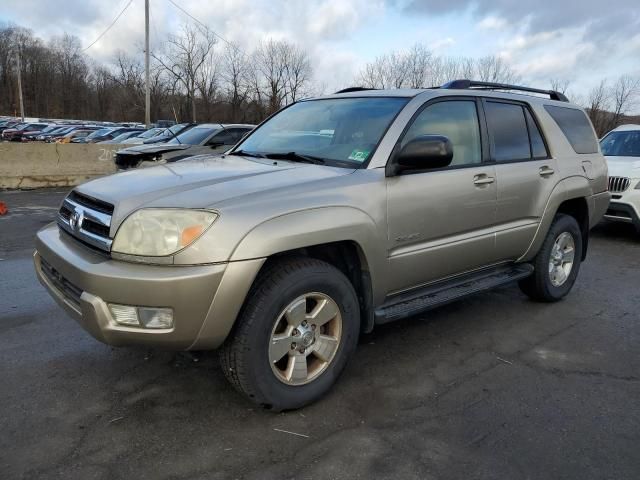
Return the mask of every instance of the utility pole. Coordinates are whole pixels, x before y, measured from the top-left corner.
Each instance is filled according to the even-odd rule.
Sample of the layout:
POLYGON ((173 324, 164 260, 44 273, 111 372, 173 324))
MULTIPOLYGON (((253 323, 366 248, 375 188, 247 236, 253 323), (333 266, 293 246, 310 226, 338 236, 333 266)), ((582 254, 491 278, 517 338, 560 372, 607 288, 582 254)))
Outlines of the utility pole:
POLYGON ((22 89, 21 68, 21 56, 20 47, 18 47, 16 56, 17 70, 17 75, 19 95, 19 100, 21 120, 23 123, 25 115, 24 112, 23 91, 22 89))
POLYGON ((149 40, 149 0, 145 0, 145 123, 147 128, 150 128, 151 124, 150 113, 150 63, 149 40))

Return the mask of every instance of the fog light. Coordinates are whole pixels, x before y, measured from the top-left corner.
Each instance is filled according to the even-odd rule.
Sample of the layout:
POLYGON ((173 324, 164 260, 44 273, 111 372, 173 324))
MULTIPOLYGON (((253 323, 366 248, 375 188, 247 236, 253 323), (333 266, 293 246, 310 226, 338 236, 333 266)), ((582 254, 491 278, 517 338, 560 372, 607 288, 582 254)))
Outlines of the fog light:
POLYGON ((114 321, 120 325, 146 328, 151 329, 167 329, 173 327, 173 312, 171 308, 138 307, 114 304, 109 304, 108 307, 114 321))
POLYGON ((165 329, 173 327, 173 311, 169 308, 156 308, 138 307, 138 314, 140 322, 147 328, 165 329))
POLYGON ((129 326, 134 326, 139 327, 140 323, 138 319, 138 316, 136 307, 121 305, 113 304, 109 304, 108 306, 111 313, 113 319, 119 324, 129 326))

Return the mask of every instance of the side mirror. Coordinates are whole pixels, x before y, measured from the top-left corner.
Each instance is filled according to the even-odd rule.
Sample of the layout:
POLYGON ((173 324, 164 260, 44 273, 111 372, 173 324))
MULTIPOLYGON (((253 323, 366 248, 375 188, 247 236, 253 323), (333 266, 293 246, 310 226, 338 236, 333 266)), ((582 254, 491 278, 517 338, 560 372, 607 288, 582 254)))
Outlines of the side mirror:
POLYGON ((385 173, 387 177, 396 176, 403 172, 413 172, 441 168, 443 168, 450 165, 453 158, 453 147, 450 141, 447 137, 439 135, 423 135, 415 138, 408 142, 391 160, 386 166, 385 173))

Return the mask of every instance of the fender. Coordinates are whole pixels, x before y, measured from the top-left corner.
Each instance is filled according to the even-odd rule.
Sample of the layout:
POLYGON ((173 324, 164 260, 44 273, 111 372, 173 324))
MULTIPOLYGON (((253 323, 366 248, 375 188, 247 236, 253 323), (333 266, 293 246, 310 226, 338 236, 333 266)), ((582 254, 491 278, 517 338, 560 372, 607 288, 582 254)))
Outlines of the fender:
POLYGON ((268 220, 256 226, 244 236, 230 256, 230 262, 259 258, 265 258, 280 253, 296 249, 341 241, 352 241, 356 243, 365 257, 363 263, 369 270, 374 303, 384 297, 385 287, 382 274, 386 269, 387 257, 384 248, 386 241, 386 229, 376 224, 373 218, 358 208, 346 206, 330 206, 307 209, 285 214, 268 220))
MULTIPOLYGON (((532 260, 538 252, 543 242, 559 208, 562 203, 568 200, 579 198, 589 199, 593 194, 591 186, 587 178, 580 176, 572 176, 563 179, 557 184, 549 197, 542 217, 533 239, 525 253, 516 262, 524 262, 532 260)), ((587 204, 590 207, 589 201, 587 204)))

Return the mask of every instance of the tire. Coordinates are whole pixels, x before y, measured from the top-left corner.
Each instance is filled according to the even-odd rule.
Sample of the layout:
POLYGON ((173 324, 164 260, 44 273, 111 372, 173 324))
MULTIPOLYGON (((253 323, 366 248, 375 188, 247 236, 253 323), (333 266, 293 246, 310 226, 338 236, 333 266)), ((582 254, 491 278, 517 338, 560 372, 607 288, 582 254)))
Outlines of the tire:
POLYGON ((522 291, 533 300, 544 302, 557 302, 567 295, 573 286, 579 272, 582 255, 582 236, 580 228, 575 218, 564 214, 557 214, 540 249, 533 262, 535 272, 529 277, 520 281, 519 285, 522 291), (569 258, 567 254, 572 243, 573 249, 573 260, 569 270, 567 272, 568 263, 563 263, 569 258), (557 241, 559 246, 566 242, 567 247, 554 250, 557 241), (553 270, 551 264, 554 253, 554 262, 553 270), (558 256, 565 252, 562 259, 558 256), (561 269, 565 273, 558 273, 561 269))
POLYGON ((360 326, 359 304, 353 286, 343 273, 328 263, 308 258, 294 258, 273 263, 259 276, 249 294, 232 332, 227 339, 220 352, 221 365, 228 380, 242 393, 255 403, 276 411, 295 409, 316 401, 331 388, 356 348, 360 326), (323 324, 323 316, 332 319, 323 324), (314 321, 313 312, 319 312, 314 321), (299 318, 304 318, 305 322, 299 323, 299 318))

